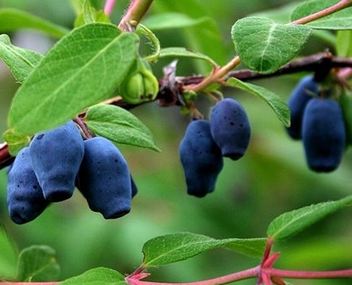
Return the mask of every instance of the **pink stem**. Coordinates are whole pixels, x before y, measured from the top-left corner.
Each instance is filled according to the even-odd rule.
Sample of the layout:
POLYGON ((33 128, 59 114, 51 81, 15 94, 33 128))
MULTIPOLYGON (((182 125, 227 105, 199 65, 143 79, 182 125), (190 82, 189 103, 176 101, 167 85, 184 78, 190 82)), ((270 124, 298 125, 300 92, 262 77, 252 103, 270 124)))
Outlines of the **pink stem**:
POLYGON ((200 281, 185 283, 169 283, 155 282, 143 281, 132 278, 126 278, 126 282, 132 285, 214 285, 230 283, 236 281, 252 278, 259 276, 260 268, 259 266, 256 267, 252 268, 242 271, 228 275, 211 279, 200 281))
POLYGON ((56 285, 60 284, 60 282, 0 282, 0 285, 56 285))
POLYGON ((112 13, 115 5, 117 1, 118 0, 107 0, 105 4, 104 11, 106 14, 110 16, 112 13))
POLYGON ((289 278, 298 279, 314 279, 335 278, 352 278, 352 269, 343 270, 329 271, 301 271, 283 270, 271 268, 267 268, 269 269, 262 269, 264 270, 266 274, 271 274, 269 275, 276 276, 289 278))

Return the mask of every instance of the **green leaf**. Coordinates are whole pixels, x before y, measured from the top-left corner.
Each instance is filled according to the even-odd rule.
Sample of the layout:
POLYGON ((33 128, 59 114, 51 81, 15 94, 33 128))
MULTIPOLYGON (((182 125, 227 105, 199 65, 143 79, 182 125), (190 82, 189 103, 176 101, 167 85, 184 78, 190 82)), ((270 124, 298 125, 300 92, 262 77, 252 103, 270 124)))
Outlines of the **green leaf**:
POLYGON ((82 6, 82 10, 81 12, 76 19, 74 25, 76 28, 83 25, 91 23, 99 23, 97 22, 104 23, 109 23, 111 22, 107 14, 100 10, 98 11, 92 6, 90 1, 88 0, 84 0, 81 6, 82 6))
POLYGON ((295 210, 283 214, 273 220, 270 224, 267 231, 267 235, 272 238, 276 241, 279 241, 288 238, 301 231, 313 224, 319 221, 329 215, 334 213, 343 207, 348 206, 352 206, 352 195, 340 200, 325 202, 308 206, 295 210))
MULTIPOLYGON (((216 12, 212 10, 207 9, 203 2, 198 0, 189 0, 185 1, 154 1, 152 8, 155 12, 155 14, 170 13, 177 13, 185 15, 192 19, 199 19, 208 18, 209 20, 204 22, 200 25, 194 25, 184 29, 179 29, 179 32, 185 40, 185 46, 190 49, 208 55, 217 62, 222 62, 226 61, 230 50, 228 46, 224 44, 224 39, 222 38, 220 29, 217 25, 216 18, 216 12)), ((210 71, 208 64, 202 61, 195 61, 191 63, 195 66, 197 72, 204 74, 210 71)))
POLYGON ((215 67, 216 66, 218 66, 216 62, 208 56, 201 53, 188 50, 186 48, 180 47, 168 47, 170 48, 165 48, 161 49, 159 56, 160 58, 167 57, 181 57, 197 59, 205 60, 215 67))
POLYGON ((0 57, 8 67, 12 73, 14 77, 19 83, 23 83, 30 73, 43 57, 42 55, 36 52, 29 50, 17 47, 11 44, 9 36, 3 33, 0 37, 0 57))
POLYGON ((339 97, 339 101, 341 108, 344 120, 346 130, 347 140, 347 141, 351 146, 352 142, 352 96, 351 92, 345 91, 343 91, 339 97))
POLYGON ((157 237, 150 240, 145 243, 142 250, 144 255, 143 266, 147 267, 160 266, 188 259, 192 257, 215 248, 223 247, 251 257, 259 258, 262 256, 266 243, 266 239, 237 239, 233 238, 227 239, 215 239, 202 235, 190 233, 178 233, 176 234, 171 234, 157 237))
POLYGON ((8 130, 3 133, 3 137, 6 142, 7 142, 9 150, 9 152, 12 156, 16 156, 19 151, 30 143, 31 138, 32 137, 21 134, 15 133, 13 131, 9 130, 8 130))
POLYGON ((85 120, 89 130, 118 144, 124 144, 147 148, 157 151, 161 150, 156 146, 152 135, 150 131, 140 120, 127 110, 113 105, 96 105, 89 108, 85 120))
POLYGON ((6 32, 19 30, 24 29, 32 29, 49 35, 58 38, 62 37, 70 31, 65 28, 55 24, 48 21, 32 15, 32 14, 20 10, 7 8, 5 9, 0 9, 0 32, 6 32))
POLYGON ((32 282, 36 281, 38 282, 58 280, 60 273, 60 268, 58 264, 56 259, 56 255, 55 251, 51 248, 47 246, 32 246, 25 249, 20 253, 17 270, 17 280, 25 282, 32 282))
POLYGON ((341 57, 351 57, 352 55, 352 31, 339 31, 337 34, 336 47, 337 51, 337 55, 341 57))
POLYGON ((96 268, 87 271, 81 275, 70 278, 59 284, 62 285, 125 285, 128 283, 124 281, 124 276, 120 273, 114 270, 106 268, 96 268))
POLYGON ((195 18, 190 17, 184 14, 178 13, 160 13, 147 17, 142 23, 150 29, 153 30, 175 29, 180 28, 185 28, 201 24, 205 22, 210 20, 211 19, 207 17, 195 18))
MULTIPOLYGON (((310 22, 305 25, 315 29, 336 30, 345 30, 352 29, 352 7, 349 7, 317 20, 310 22)), ((338 0, 312 0, 310 1, 306 1, 294 9, 291 15, 291 20, 294 21, 325 9, 339 2, 338 0)))
POLYGON ((16 276, 16 266, 18 258, 18 255, 17 250, 15 246, 6 233, 4 228, 0 225, 0 277, 4 279, 14 279, 16 276))
POLYGON ((279 96, 263 87, 249 83, 246 83, 235 78, 231 78, 227 80, 227 83, 234 87, 235 87, 248 92, 262 99, 270 106, 277 116, 282 123, 286 126, 290 126, 290 111, 285 101, 282 100, 279 96))
POLYGON ((236 48, 236 50, 242 61, 249 68, 256 71, 264 73, 268 73, 276 71, 277 69, 288 62, 295 57, 302 48, 308 39, 312 31, 310 28, 300 25, 301 26, 285 25, 279 24, 270 19, 261 17, 249 17, 238 20, 232 27, 232 38, 236 48))
POLYGON ((134 33, 120 33, 116 26, 109 24, 95 23, 86 25, 76 29, 60 40, 57 44, 43 59, 37 66, 16 93, 9 112, 8 123, 14 132, 30 135, 43 130, 53 128, 74 117, 85 108, 98 103, 109 98, 113 92, 122 81, 136 59, 139 39, 134 33))

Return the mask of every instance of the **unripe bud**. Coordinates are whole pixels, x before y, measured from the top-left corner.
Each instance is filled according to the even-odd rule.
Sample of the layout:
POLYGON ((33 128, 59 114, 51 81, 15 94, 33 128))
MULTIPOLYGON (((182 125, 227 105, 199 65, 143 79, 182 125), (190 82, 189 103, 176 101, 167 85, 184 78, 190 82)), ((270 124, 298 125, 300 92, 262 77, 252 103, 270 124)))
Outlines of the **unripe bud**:
POLYGON ((158 81, 152 72, 149 63, 142 59, 138 58, 134 68, 132 70, 127 76, 121 84, 119 88, 120 94, 126 103, 133 104, 140 104, 138 103, 154 100, 159 90, 159 86, 158 81))

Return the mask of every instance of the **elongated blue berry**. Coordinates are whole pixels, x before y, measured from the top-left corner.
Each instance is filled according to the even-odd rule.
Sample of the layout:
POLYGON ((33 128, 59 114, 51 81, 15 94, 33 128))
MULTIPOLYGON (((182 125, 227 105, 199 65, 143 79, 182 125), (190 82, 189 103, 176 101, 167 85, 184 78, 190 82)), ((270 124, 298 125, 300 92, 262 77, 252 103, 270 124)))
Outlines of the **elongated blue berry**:
POLYGON ((210 128, 212 136, 214 140, 221 150, 223 156, 236 160, 243 156, 249 144, 251 132, 250 123, 246 113, 242 105, 236 100, 230 98, 226 98, 217 103, 211 110, 210 123, 210 128))
POLYGON ((17 155, 8 173, 7 196, 7 204, 10 217, 16 224, 23 224, 32 221, 42 213, 48 205, 49 203, 44 197, 36 176, 32 168, 29 155, 29 148, 25 147, 17 155))
POLYGON ((344 151, 346 140, 346 134, 345 127, 340 107, 336 101, 332 99, 314 98, 309 101, 304 112, 302 128, 302 138, 304 146, 307 163, 310 169, 317 172, 330 172, 336 169, 339 165, 344 151))
POLYGON ((221 152, 219 148, 214 141, 211 135, 209 122, 204 120, 197 120, 191 122, 188 126, 185 134, 180 144, 179 151, 181 161, 186 181, 187 189, 187 194, 199 197, 203 197, 214 190, 217 178, 223 166, 223 160, 221 152))
POLYGON ((290 110, 291 118, 291 123, 290 127, 286 128, 287 132, 291 138, 296 139, 296 140, 301 139, 302 135, 301 133, 302 127, 302 123, 303 113, 306 106, 309 100, 313 98, 312 94, 318 94, 318 83, 314 81, 314 77, 310 75, 305 77, 299 82, 297 86, 293 91, 289 98, 288 102, 288 106, 290 110))
POLYGON ((91 210, 102 214, 105 219, 111 219, 121 217, 130 212, 131 201, 132 197, 132 181, 128 166, 126 161, 122 154, 112 142, 102 137, 95 137, 84 141, 85 152, 84 156, 77 179, 77 184, 78 188, 86 199, 91 210))
POLYGON ((58 128, 36 134, 30 144, 29 149, 33 169, 37 177, 43 191, 44 197, 48 200, 54 202, 62 201, 71 197, 73 193, 75 180, 83 157, 84 151, 83 139, 81 136, 80 132, 73 121, 71 121, 66 124, 58 128))

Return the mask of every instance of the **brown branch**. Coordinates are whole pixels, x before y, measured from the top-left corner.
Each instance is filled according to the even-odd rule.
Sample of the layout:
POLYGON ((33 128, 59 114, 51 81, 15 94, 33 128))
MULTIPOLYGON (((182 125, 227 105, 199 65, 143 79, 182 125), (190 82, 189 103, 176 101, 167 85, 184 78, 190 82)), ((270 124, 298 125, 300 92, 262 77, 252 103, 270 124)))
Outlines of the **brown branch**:
MULTIPOLYGON (((322 78, 333 68, 352 68, 352 58, 335 57, 329 52, 322 52, 293 61, 283 66, 275 72, 267 74, 260 73, 246 69, 239 70, 230 72, 227 76, 227 78, 232 77, 245 81, 267 78, 307 71, 314 72, 318 80, 322 78)), ((180 95, 187 85, 192 85, 200 83, 204 80, 204 76, 175 77, 171 75, 176 72, 176 68, 171 72, 167 73, 165 77, 159 81, 160 89, 159 93, 156 99, 159 105, 164 106, 182 105, 180 95)), ((0 169, 4 168, 12 163, 14 159, 9 153, 7 144, 0 144, 0 169)), ((128 110, 140 105, 131 105, 124 102, 120 96, 118 96, 103 103, 118 106, 128 110)), ((80 118, 84 118, 86 112, 82 112, 79 116, 80 118)))

